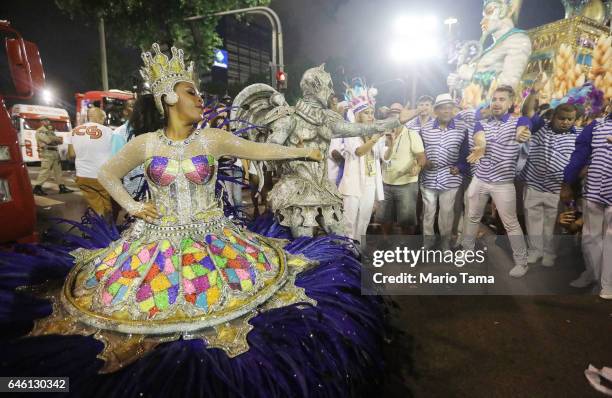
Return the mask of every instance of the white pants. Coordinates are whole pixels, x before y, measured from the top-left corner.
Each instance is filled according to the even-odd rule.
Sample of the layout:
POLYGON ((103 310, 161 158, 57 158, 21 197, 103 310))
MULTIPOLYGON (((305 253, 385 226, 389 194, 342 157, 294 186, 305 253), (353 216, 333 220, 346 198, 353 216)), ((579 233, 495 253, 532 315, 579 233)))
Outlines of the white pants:
POLYGON ((423 203, 423 233, 425 241, 432 241, 434 234, 434 226, 436 209, 439 202, 438 225, 443 247, 450 245, 450 240, 454 218, 454 209, 455 199, 457 195, 458 188, 443 190, 438 190, 426 188, 421 185, 421 191, 423 203))
POLYGON ((480 180, 474 176, 467 191, 468 203, 468 207, 466 210, 467 217, 462 243, 465 249, 473 250, 475 245, 475 238, 479 228, 480 221, 482 217, 489 198, 492 198, 506 230, 512 248, 515 265, 527 266, 527 251, 523 233, 516 214, 516 194, 515 187, 513 182, 501 183, 488 183, 480 180))
POLYGON ((595 280, 599 280, 603 289, 612 290, 612 206, 607 206, 594 202, 586 200, 583 216, 584 223, 582 233, 582 248, 587 270, 591 272, 595 280))
POLYGON ((360 241, 362 240, 362 236, 366 235, 367 228, 369 224, 373 208, 375 196, 375 186, 366 186, 360 197, 354 196, 344 196, 343 199, 346 236, 352 239, 360 241))
POLYGON ((559 194, 544 192, 539 191, 526 185, 523 198, 525 219, 528 237, 529 251, 538 257, 542 256, 552 259, 556 258, 556 248, 554 236, 554 232, 559 211, 559 194))

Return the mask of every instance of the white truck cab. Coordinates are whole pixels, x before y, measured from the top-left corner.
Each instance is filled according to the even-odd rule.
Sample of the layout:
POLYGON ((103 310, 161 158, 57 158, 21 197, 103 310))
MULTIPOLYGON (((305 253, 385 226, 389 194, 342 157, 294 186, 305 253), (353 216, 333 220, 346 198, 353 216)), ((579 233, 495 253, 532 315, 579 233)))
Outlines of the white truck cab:
POLYGON ((18 134, 19 142, 24 162, 36 162, 40 161, 38 146, 36 140, 36 131, 41 125, 42 119, 48 118, 55 129, 55 134, 64 138, 64 143, 58 147, 58 151, 62 160, 67 160, 67 150, 72 132, 72 127, 68 113, 65 109, 36 105, 15 104, 11 110, 11 119, 18 134))

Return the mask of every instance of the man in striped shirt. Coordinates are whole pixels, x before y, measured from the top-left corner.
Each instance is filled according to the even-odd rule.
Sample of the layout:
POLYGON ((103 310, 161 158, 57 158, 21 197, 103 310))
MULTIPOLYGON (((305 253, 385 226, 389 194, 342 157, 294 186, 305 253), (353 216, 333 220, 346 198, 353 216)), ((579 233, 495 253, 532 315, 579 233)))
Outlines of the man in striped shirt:
POLYGON ((527 258, 527 250, 522 230, 517 218, 516 209, 516 194, 514 182, 517 171, 517 164, 521 144, 527 141, 531 135, 529 128, 529 119, 525 117, 515 117, 508 112, 514 101, 514 90, 508 86, 499 86, 492 95, 490 108, 492 117, 476 123, 474 137, 474 149, 467 159, 470 163, 478 163, 474 177, 467 191, 468 201, 468 215, 462 243, 464 249, 473 250, 475 245, 475 239, 484 210, 489 198, 493 199, 508 235, 512 249, 515 266, 508 273, 513 277, 521 277, 528 271, 527 258))
POLYGON ((421 192, 423 200, 423 230, 425 247, 431 247, 434 242, 434 225, 436 209, 439 201, 438 225, 441 238, 441 246, 443 250, 449 249, 453 223, 455 198, 462 181, 459 167, 462 157, 464 162, 468 152, 466 130, 458 123, 453 120, 453 111, 455 104, 450 94, 441 94, 436 99, 434 106, 436 118, 424 124, 420 131, 424 145, 426 161, 425 167, 421 174, 421 192))
POLYGON ((573 151, 577 135, 575 125, 577 110, 574 105, 562 104, 555 108, 550 123, 545 123, 539 116, 535 115, 532 107, 526 110, 527 116, 532 118, 532 128, 535 132, 530 142, 529 156, 526 165, 521 174, 521 178, 526 184, 523 199, 529 247, 528 263, 535 263, 542 257, 542 265, 549 267, 554 265, 556 254, 554 239, 554 233, 559 207, 559 196, 563 179, 563 173, 573 151))
POLYGON ((569 200, 574 196, 570 186, 577 182, 582 168, 588 166, 586 181, 583 191, 583 196, 586 202, 583 211, 582 249, 585 260, 586 269, 578 279, 572 282, 573 287, 586 287, 595 282, 599 282, 601 286, 600 297, 606 299, 612 299, 612 119, 609 114, 606 118, 601 118, 594 121, 583 130, 576 140, 575 149, 564 172, 564 184, 561 191, 561 200, 569 200))
POLYGON ((408 129, 417 131, 418 132, 424 124, 432 120, 432 106, 434 101, 433 98, 427 95, 425 95, 418 98, 417 103, 417 116, 405 124, 408 129))

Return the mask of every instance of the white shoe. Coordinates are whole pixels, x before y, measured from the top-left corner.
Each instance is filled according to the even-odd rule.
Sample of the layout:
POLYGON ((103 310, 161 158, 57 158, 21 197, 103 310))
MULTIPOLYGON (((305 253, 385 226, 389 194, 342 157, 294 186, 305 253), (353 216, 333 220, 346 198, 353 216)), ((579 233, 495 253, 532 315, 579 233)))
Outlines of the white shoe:
POLYGON ((603 288, 599 294, 600 298, 608 300, 612 300, 612 288, 603 288))
POLYGON ((590 270, 584 270, 578 278, 571 282, 570 285, 571 287, 580 288, 584 288, 589 286, 595 282, 594 278, 590 270))
POLYGON ((528 261, 527 259, 528 264, 532 264, 537 263, 542 256, 543 255, 536 253, 538 252, 529 252, 528 257, 528 261))
POLYGON ((530 266, 526 265, 517 265, 511 269, 509 273, 510 276, 517 278, 524 276, 527 272, 530 266))
POLYGON ((556 257, 552 257, 544 256, 542 259, 541 265, 545 267, 553 267, 555 264, 556 257))

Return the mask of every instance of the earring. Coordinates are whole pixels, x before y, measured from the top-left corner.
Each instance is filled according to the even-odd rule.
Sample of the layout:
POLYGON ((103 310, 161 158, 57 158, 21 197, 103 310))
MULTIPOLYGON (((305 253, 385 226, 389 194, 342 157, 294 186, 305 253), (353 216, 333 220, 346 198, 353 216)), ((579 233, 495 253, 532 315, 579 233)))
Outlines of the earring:
POLYGON ((165 95, 164 99, 165 103, 169 105, 173 105, 177 103, 178 101, 178 95, 173 91, 165 95))

